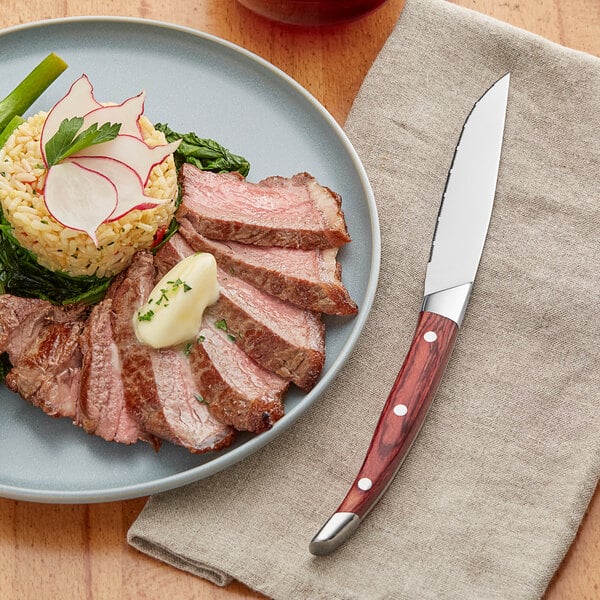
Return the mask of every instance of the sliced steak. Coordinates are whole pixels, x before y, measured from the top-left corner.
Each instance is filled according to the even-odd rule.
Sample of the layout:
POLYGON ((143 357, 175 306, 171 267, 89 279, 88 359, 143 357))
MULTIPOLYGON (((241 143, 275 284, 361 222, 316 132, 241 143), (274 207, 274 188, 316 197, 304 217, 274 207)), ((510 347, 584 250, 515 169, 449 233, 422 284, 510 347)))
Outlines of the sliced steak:
POLYGON ((140 429, 136 420, 128 411, 126 403, 118 348, 114 339, 111 318, 112 300, 109 298, 94 306, 85 326, 80 343, 83 357, 79 400, 76 413, 75 423, 88 432, 99 436, 106 440, 129 444, 135 443, 140 439, 155 441, 140 429))
POLYGON ((6 294, 0 296, 0 351, 7 352, 13 368, 6 377, 6 383, 9 388, 50 415, 58 417, 63 416, 72 418, 75 414, 79 390, 81 356, 78 346, 78 339, 83 327, 88 308, 82 305, 67 307, 55 306, 44 300, 24 298, 6 294))
POLYGON ((221 286, 221 294, 218 302, 208 309, 207 314, 212 315, 216 321, 225 323, 229 333, 235 337, 237 345, 264 368, 292 381, 306 391, 310 390, 315 384, 322 370, 325 359, 325 329, 319 314, 301 309, 258 290, 249 284, 238 278, 230 276, 219 269, 219 282, 221 286))
POLYGON ((0 351, 19 356, 35 338, 45 323, 47 316, 52 312, 53 308, 49 302, 43 300, 24 298, 8 294, 0 295, 0 351))
POLYGON ((242 279, 264 291, 307 310, 337 315, 352 315, 358 312, 357 306, 349 295, 341 280, 341 267, 336 260, 337 249, 315 250, 304 250, 274 247, 261 247, 235 242, 225 242, 209 239, 199 234, 185 217, 179 220, 181 234, 195 251, 209 252, 214 255, 218 265, 225 271, 242 279))
POLYGON ((137 252, 125 276, 118 280, 114 289, 110 290, 109 296, 112 300, 112 324, 119 353, 127 408, 137 421, 140 428, 160 438, 185 447, 194 452, 204 452, 225 447, 233 441, 233 431, 210 414, 207 406, 197 400, 193 379, 188 362, 184 354, 173 349, 156 350, 138 342, 132 324, 133 312, 145 302, 154 285, 155 271, 152 255, 147 252, 137 252))
POLYGON ((215 173, 201 170, 190 164, 184 164, 179 172, 182 189, 182 202, 177 215, 187 218, 201 234, 211 239, 232 240, 264 246, 278 246, 308 249, 338 247, 350 241, 341 206, 341 198, 329 189, 318 184, 314 177, 306 173, 297 174, 291 178, 271 177, 258 183, 250 183, 238 173, 215 173))
POLYGON ((239 430, 247 430, 253 432, 261 432, 270 428, 284 413, 282 397, 289 384, 286 380, 262 368, 238 347, 226 332, 215 327, 215 320, 206 316, 198 337, 198 343, 194 344, 189 354, 189 360, 196 385, 201 397, 208 405, 212 414, 239 430))
POLYGON ((133 394, 126 395, 129 407, 144 428, 161 438, 182 446, 196 453, 200 453, 220 449, 233 442, 234 431, 212 415, 204 403, 198 401, 198 393, 187 358, 183 353, 170 349, 157 350, 146 352, 139 347, 131 353, 131 359, 139 362, 142 367, 150 369, 145 374, 141 369, 124 371, 125 390, 136 390, 133 394))
POLYGON ((195 253, 195 251, 181 234, 175 233, 158 251, 154 257, 154 263, 158 272, 157 279, 163 276, 178 263, 185 258, 195 253))
POLYGON ((83 330, 84 323, 80 321, 62 322, 47 322, 39 331, 36 338, 29 340, 29 346, 18 356, 14 353, 8 353, 13 367, 6 377, 6 383, 8 387, 51 416, 74 418, 79 394, 81 366, 82 357, 79 348, 79 338, 83 330))
MULTIPOLYGON (((251 285, 218 269, 220 296, 218 302, 208 309, 207 314, 213 315, 214 320, 226 322, 230 334, 234 336, 239 347, 264 368, 292 381, 307 392, 314 386, 323 368, 325 357, 325 328, 318 313, 306 311, 259 290, 251 285)), ((160 250, 154 259, 160 273, 164 274, 176 264, 194 252, 181 235, 175 234, 160 250)))

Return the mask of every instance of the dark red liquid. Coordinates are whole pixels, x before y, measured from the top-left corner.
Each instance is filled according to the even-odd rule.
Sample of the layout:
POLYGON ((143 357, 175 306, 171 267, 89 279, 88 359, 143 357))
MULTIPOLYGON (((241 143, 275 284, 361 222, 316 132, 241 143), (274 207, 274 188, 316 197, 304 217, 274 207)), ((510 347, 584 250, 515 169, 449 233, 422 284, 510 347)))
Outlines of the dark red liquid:
POLYGON ((240 3, 256 13, 273 20, 289 24, 310 26, 319 25, 326 25, 354 20, 371 12, 383 5, 388 0, 239 0, 240 3))

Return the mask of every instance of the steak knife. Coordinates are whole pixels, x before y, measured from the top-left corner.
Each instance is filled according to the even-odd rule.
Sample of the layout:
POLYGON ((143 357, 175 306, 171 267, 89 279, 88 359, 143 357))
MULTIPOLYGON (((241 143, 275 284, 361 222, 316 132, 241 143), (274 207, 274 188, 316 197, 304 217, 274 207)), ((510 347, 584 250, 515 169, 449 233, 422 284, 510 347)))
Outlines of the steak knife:
POLYGON ((387 489, 409 451, 423 423, 451 354, 458 331, 463 319, 485 242, 493 205, 501 153, 510 77, 508 73, 493 85, 474 105, 464 124, 455 152, 443 195, 426 272, 423 303, 411 345, 382 411, 364 461, 354 482, 339 507, 310 542, 309 551, 316 555, 329 554, 349 538, 387 489))

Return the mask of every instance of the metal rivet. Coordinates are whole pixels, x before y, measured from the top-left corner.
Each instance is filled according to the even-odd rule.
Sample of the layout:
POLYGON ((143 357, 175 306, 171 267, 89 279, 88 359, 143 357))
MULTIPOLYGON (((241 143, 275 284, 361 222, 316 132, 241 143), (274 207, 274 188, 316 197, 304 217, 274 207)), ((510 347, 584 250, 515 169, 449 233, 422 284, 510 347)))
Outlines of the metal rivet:
POLYGON ((393 411, 395 415, 399 416, 403 416, 407 414, 408 410, 407 406, 403 404, 399 404, 395 406, 394 407, 393 411))
POLYGON ((368 491, 372 486, 372 481, 368 478, 361 478, 358 482, 358 488, 364 491, 368 491))
POLYGON ((428 331, 423 335, 424 340, 430 343, 436 341, 437 339, 437 334, 433 331, 428 331))

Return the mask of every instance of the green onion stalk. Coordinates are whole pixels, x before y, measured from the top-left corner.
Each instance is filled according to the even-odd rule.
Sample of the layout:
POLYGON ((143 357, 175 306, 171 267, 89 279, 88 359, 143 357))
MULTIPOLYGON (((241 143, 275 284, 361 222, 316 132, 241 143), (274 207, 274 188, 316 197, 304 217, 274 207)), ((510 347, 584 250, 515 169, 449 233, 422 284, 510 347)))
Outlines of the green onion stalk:
POLYGON ((55 53, 51 53, 38 64, 0 103, 0 148, 4 145, 10 135, 18 125, 23 122, 23 115, 38 98, 68 66, 66 62, 55 53))

